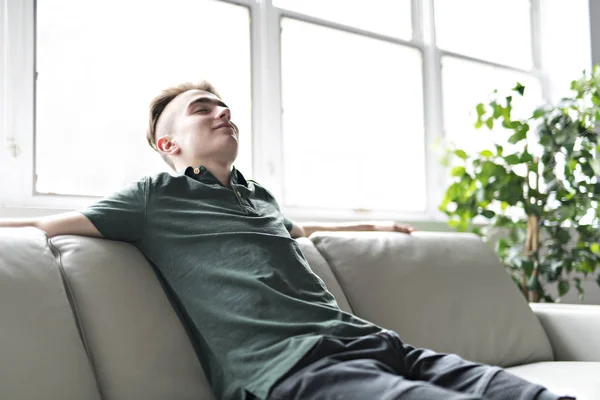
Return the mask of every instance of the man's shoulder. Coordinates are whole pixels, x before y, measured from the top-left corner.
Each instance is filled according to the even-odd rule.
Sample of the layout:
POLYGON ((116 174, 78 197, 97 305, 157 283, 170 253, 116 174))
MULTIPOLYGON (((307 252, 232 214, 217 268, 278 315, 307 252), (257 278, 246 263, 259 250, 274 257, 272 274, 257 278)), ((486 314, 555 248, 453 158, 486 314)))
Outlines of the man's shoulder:
POLYGON ((163 194, 170 192, 186 184, 185 176, 176 176, 166 172, 154 173, 156 174, 147 175, 131 181, 120 189, 116 193, 133 195, 134 194, 148 198, 158 193, 163 194))
POLYGON ((174 175, 167 172, 161 172, 150 175, 141 178, 147 181, 147 183, 151 189, 157 189, 164 188, 173 184, 177 184, 177 182, 184 182, 187 180, 185 176, 181 175, 174 175))
POLYGON ((261 184, 256 181, 252 179, 248 179, 247 182, 248 182, 248 186, 251 187, 257 188, 261 190, 266 190, 261 184))
POLYGON ((258 195, 264 195, 268 197, 273 197, 273 196, 270 191, 263 186, 255 180, 249 179, 248 181, 247 179, 248 185, 248 187, 252 190, 258 195))
POLYGON ((274 195, 267 189, 254 180, 248 180, 248 185, 250 189, 254 192, 255 196, 274 205, 279 209, 279 205, 274 195))

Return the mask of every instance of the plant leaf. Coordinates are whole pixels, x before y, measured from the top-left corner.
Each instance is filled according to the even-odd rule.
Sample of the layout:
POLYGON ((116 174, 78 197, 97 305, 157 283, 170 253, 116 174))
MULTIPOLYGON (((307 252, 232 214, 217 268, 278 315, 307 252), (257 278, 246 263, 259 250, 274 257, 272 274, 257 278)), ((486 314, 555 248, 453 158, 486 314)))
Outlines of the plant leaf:
POLYGON ((600 159, 599 159, 593 158, 595 159, 590 159, 589 162, 595 174, 595 175, 600 176, 600 159))
POLYGON ((565 244, 571 239, 571 236, 569 232, 565 229, 561 228, 557 228, 556 235, 556 236, 560 243, 565 244))
POLYGON ((527 151, 526 151, 521 155, 521 159, 520 162, 524 163, 528 163, 533 161, 533 156, 527 151))
POLYGON ((505 157, 504 158, 505 162, 509 165, 515 165, 520 163, 520 159, 519 155, 515 154, 512 154, 505 157))
POLYGON ((461 221, 456 219, 452 219, 448 221, 448 225, 453 228, 457 228, 461 223, 461 221))
POLYGON ((531 275, 527 283, 527 286, 530 290, 535 291, 539 293, 543 292, 541 285, 538 278, 534 275, 531 275))
POLYGON ((494 211, 490 210, 485 210, 480 214, 486 218, 490 219, 494 217, 496 215, 494 211))
POLYGON ((487 184, 487 180, 488 180, 490 176, 494 175, 497 169, 497 165, 491 161, 486 161, 482 163, 481 172, 478 177, 482 180, 482 184, 487 184))
POLYGON ((525 88, 522 84, 517 82, 516 86, 513 89, 513 90, 518 92, 520 95, 524 95, 525 88))
POLYGON ((497 155, 498 157, 502 156, 503 152, 503 147, 500 145, 496 144, 495 147, 496 147, 497 155))
POLYGON ((583 301, 584 297, 584 289, 582 288, 581 279, 581 278, 576 277, 572 279, 574 280, 574 282, 579 294, 579 300, 582 301, 583 301))
MULTIPOLYGON (((526 275, 526 276, 530 276, 532 274, 534 267, 533 263, 531 259, 526 257, 521 257, 516 260, 516 264, 518 268, 522 270, 526 275)), ((518 251, 521 252, 522 248, 519 248, 518 251)))
POLYGON ((539 118, 545 115, 546 114, 546 110, 542 107, 538 107, 533 113, 532 118, 537 119, 535 118, 539 118))
POLYGON ((451 171, 451 175, 456 177, 460 177, 464 175, 466 172, 466 171, 465 167, 461 166, 456 166, 458 167, 454 167, 451 171))
POLYGON ((570 285, 569 281, 565 280, 561 280, 558 284, 558 288, 559 296, 561 297, 565 295, 569 290, 570 289, 570 285))
POLYGON ((494 154, 489 150, 484 150, 480 152, 480 154, 481 156, 487 158, 493 157, 494 154))
POLYGON ((490 105, 492 106, 493 110, 493 112, 492 117, 495 119, 501 116, 503 112, 504 108, 495 101, 492 101, 490 105))
POLYGON ((456 151, 455 149, 453 153, 460 158, 464 160, 468 159, 467 158, 467 155, 465 151, 458 149, 456 151))
POLYGON ((525 139, 526 135, 527 134, 521 131, 517 131, 517 132, 510 136, 508 140, 509 143, 511 144, 515 144, 524 139, 525 139))
POLYGON ((479 120, 485 113, 485 106, 483 103, 479 103, 478 105, 477 103, 476 109, 478 117, 479 120))
POLYGON ((496 252, 503 252, 509 248, 509 245, 506 239, 504 238, 499 238, 497 243, 496 244, 496 252))
POLYGON ((539 217, 542 213, 542 209, 539 205, 535 204, 529 204, 529 211, 533 214, 539 217))

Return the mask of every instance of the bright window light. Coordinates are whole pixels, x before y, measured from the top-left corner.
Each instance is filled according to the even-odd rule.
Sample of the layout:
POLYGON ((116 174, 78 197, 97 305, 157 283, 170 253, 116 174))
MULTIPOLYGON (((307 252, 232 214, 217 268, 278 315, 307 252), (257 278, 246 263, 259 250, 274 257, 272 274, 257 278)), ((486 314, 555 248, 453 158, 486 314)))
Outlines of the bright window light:
POLYGON ((36 54, 38 75, 36 90, 36 188, 38 192, 77 195, 104 195, 141 176, 169 169, 158 155, 147 145, 145 137, 150 101, 166 87, 188 81, 207 80, 214 84, 232 110, 233 120, 238 124, 241 134, 240 156, 236 165, 247 175, 251 176, 251 85, 249 12, 247 8, 222 2, 206 0, 188 0, 154 1, 140 0, 91 2, 75 0, 37 1, 37 43, 36 54))

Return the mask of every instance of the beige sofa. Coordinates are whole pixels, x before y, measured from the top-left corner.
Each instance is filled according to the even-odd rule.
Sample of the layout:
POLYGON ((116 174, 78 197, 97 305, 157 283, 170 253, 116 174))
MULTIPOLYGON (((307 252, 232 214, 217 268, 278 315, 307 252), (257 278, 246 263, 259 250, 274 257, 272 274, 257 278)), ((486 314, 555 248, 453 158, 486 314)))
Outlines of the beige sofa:
MULTIPOLYGON (((0 229, 0 399, 104 399, 108 400, 157 399, 214 399, 186 333, 151 267, 134 247, 126 243, 64 235, 48 240, 43 232, 33 228, 0 229)), ((312 268, 324 281, 342 308, 398 332, 405 342, 443 352, 455 352, 466 358, 507 367, 513 373, 546 386, 557 393, 577 395, 579 400, 600 400, 600 306, 552 305, 528 305, 501 266, 492 251, 474 235, 420 232, 412 235, 375 233, 317 234, 299 243, 312 268)))

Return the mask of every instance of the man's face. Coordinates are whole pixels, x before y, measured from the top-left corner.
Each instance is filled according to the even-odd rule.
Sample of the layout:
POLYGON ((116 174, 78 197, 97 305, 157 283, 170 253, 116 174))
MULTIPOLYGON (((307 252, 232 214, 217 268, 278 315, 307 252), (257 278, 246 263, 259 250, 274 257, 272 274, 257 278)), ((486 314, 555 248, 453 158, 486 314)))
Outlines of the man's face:
POLYGON ((167 107, 165 111, 172 114, 165 117, 172 117, 170 135, 172 141, 176 143, 180 150, 179 155, 191 162, 198 160, 214 160, 222 162, 233 162, 237 156, 238 150, 238 129, 231 121, 231 111, 215 94, 198 90, 189 90, 176 98, 167 107))

